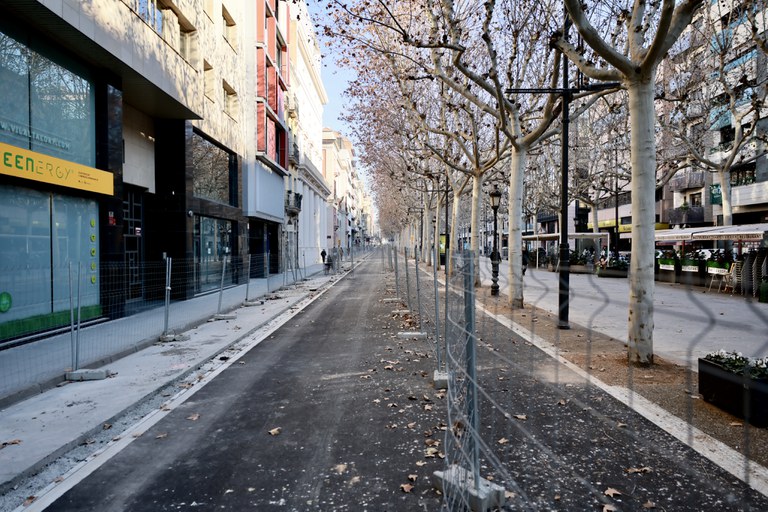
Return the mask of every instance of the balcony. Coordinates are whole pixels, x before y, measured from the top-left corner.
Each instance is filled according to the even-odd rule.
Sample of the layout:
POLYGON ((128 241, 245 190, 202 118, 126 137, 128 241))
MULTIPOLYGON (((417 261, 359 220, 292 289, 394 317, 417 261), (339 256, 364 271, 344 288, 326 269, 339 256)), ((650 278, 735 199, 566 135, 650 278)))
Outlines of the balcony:
POLYGON ((668 224, 686 224, 701 223, 705 222, 705 208, 702 206, 692 206, 688 207, 682 207, 669 209, 666 211, 667 217, 668 224))
POLYGON ((674 191, 679 191, 691 189, 701 188, 705 186, 706 177, 704 171, 690 171, 677 175, 669 181, 670 188, 674 191))
POLYGON ((286 194, 285 207, 286 213, 290 216, 297 216, 301 210, 302 194, 291 192, 293 191, 287 191, 286 194))

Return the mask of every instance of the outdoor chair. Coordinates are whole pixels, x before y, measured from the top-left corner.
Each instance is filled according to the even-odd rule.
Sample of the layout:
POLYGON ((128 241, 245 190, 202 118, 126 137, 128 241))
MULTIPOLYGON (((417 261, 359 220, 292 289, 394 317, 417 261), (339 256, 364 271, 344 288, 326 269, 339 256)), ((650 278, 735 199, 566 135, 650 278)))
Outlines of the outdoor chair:
POLYGON ((724 285, 723 290, 725 293, 730 287, 732 295, 741 284, 741 272, 742 262, 732 262, 729 273, 724 275, 718 287, 718 292, 720 292, 720 288, 724 285))

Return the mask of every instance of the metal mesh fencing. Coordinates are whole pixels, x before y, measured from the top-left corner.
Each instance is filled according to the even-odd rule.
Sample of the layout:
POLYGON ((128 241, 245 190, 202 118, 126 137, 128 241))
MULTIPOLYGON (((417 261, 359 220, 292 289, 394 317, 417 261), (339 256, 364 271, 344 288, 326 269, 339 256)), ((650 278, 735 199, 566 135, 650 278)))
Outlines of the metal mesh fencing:
POLYGON ((229 257, 216 261, 167 260, 140 264, 104 263, 96 267, 74 264, 55 269, 21 269, 4 277, 3 290, 12 290, 13 303, 0 320, 0 399, 30 388, 62 377, 64 372, 96 365, 188 329, 220 313, 231 310, 250 300, 267 295, 285 285, 322 270, 320 262, 303 268, 300 273, 289 270, 278 273, 280 262, 276 255, 264 254, 245 258, 229 257), (36 290, 44 279, 53 291, 46 300, 39 300, 44 294, 36 290))
MULTIPOLYGON (((524 276, 525 308, 512 310, 508 304, 507 261, 502 261, 498 276, 499 296, 491 295, 492 267, 489 258, 480 258, 480 269, 475 269, 471 252, 455 254, 453 273, 436 300, 431 279, 421 279, 420 299, 416 295, 414 258, 406 259, 404 249, 392 260, 403 302, 420 303, 423 319, 438 351, 443 346, 448 383, 446 409, 445 471, 439 472, 447 510, 586 510, 590 509, 761 510, 768 506, 768 472, 765 468, 768 433, 760 422, 768 423, 768 400, 743 389, 760 387, 752 380, 736 377, 734 388, 726 394, 725 385, 715 388, 720 399, 731 393, 736 409, 723 408, 705 389, 708 376, 699 359, 726 346, 753 356, 768 353, 768 304, 759 303, 746 293, 721 293, 703 286, 657 284, 655 365, 645 368, 628 365, 626 344, 627 279, 573 273, 570 277, 570 326, 559 326, 558 273, 530 267, 524 276), (441 319, 438 337, 432 331, 434 319, 441 319), (482 287, 473 286, 475 272, 480 272, 482 287)), ((421 278, 434 268, 420 269, 421 278)))

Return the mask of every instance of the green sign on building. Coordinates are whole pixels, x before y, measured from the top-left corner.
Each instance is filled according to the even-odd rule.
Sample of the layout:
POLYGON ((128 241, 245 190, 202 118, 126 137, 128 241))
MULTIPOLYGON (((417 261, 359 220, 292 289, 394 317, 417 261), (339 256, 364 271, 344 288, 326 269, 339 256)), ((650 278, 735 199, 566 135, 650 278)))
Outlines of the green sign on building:
POLYGON ((722 192, 720 184, 711 184, 710 187, 710 204, 715 205, 722 205, 722 192))

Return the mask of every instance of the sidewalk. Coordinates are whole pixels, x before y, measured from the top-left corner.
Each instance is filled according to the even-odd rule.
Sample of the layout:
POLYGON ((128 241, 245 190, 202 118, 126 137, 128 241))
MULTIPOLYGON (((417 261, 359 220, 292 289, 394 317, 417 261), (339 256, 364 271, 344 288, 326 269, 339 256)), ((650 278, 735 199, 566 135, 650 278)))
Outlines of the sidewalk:
MULTIPOLYGON (((235 318, 215 321, 208 320, 185 332, 189 339, 182 341, 156 342, 125 357, 111 361, 105 367, 113 377, 97 381, 65 382, 23 400, 7 404, 0 413, 0 495, 20 478, 33 473, 78 445, 107 441, 112 437, 109 431, 116 432, 160 405, 172 395, 184 390, 227 358, 227 352, 261 338, 284 323, 349 271, 350 263, 344 262, 342 272, 325 276, 321 271, 308 279, 279 289, 276 281, 270 284, 273 293, 267 294, 267 279, 262 280, 263 294, 251 307, 242 306, 233 313, 235 318), (112 424, 120 417, 125 425, 112 424)), ((107 343, 110 336, 123 336, 122 332, 109 323, 88 328, 94 338, 107 343)), ((12 364, 19 357, 35 357, 31 351, 24 346, 4 351, 6 356, 14 352, 14 357, 0 358, 4 365, 12 364)), ((146 315, 121 320, 147 325, 146 315)), ((231 289, 229 302, 243 296, 243 290, 231 289)), ((192 300, 175 306, 195 309, 201 307, 192 300)), ((53 350, 69 350, 68 336, 63 346, 53 350)), ((259 291, 258 286, 249 294, 253 298, 259 291)), ((158 315, 156 311, 147 315, 158 315)))

